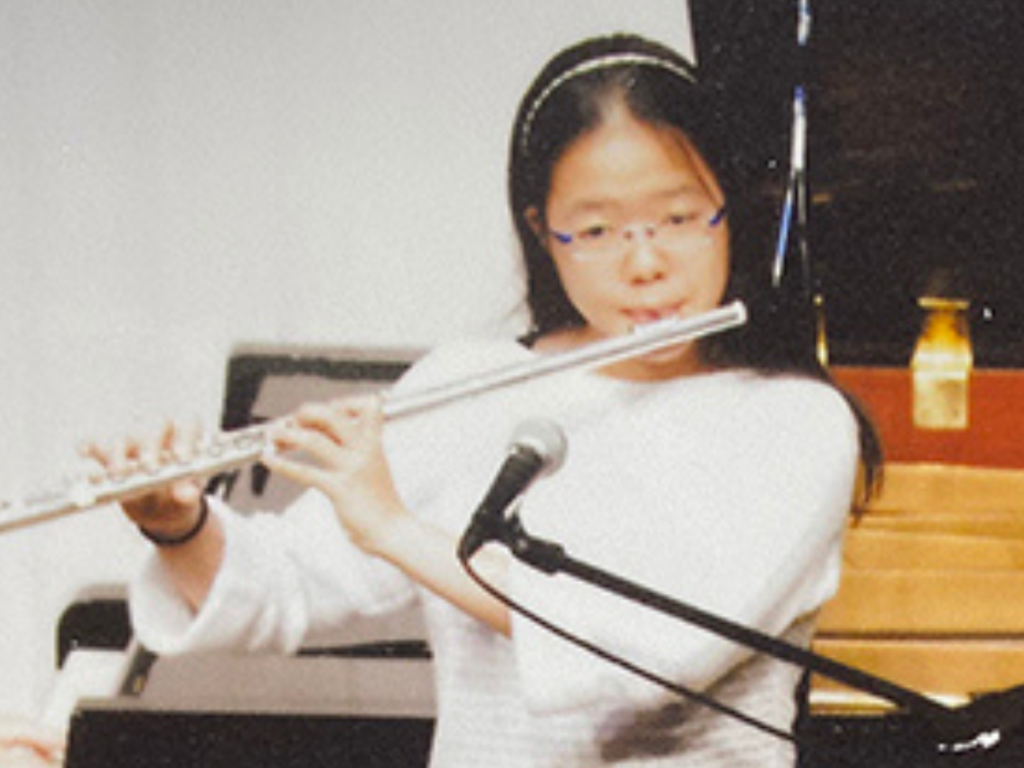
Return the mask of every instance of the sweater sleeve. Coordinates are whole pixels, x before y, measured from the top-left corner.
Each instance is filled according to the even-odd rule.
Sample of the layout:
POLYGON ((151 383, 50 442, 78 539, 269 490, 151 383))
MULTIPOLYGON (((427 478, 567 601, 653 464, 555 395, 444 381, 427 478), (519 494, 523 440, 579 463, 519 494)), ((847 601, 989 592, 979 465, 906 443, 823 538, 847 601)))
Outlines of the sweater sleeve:
MULTIPOLYGON (((684 488, 658 478, 673 470, 643 452, 643 438, 617 446, 627 458, 611 472, 627 490, 615 497, 609 487, 595 489, 586 505, 588 530, 602 532, 578 538, 580 552, 569 553, 669 596, 748 627, 778 636, 801 619, 813 614, 838 586, 842 535, 852 499, 858 456, 857 425, 847 404, 835 391, 814 382, 772 382, 735 409, 729 422, 707 437, 702 463, 687 474, 684 488), (602 497, 618 500, 618 510, 602 506, 602 497)), ((512 590, 518 601, 591 642, 690 689, 705 690, 750 656, 750 651, 711 633, 562 576, 549 577, 519 565, 512 571, 512 590)), ((521 616, 514 615, 514 643, 529 703, 538 711, 568 710, 603 700, 654 702, 665 694, 661 689, 557 638, 521 616)))
MULTIPOLYGON (((130 590, 133 622, 142 641, 156 652, 167 654, 219 648, 294 652, 309 635, 341 626, 354 615, 377 615, 400 609, 415 599, 417 592, 412 582, 393 566, 367 556, 350 541, 336 520, 328 499, 316 491, 308 491, 283 513, 237 514, 215 499, 210 501, 225 528, 225 558, 210 593, 199 612, 194 614, 176 591, 169 574, 157 556, 150 557, 130 590)), ((447 454, 458 437, 445 428, 445 416, 429 412, 421 417, 387 422, 384 432, 385 448, 395 483, 406 506, 416 515, 429 506, 443 478, 437 471, 438 454, 447 454)), ((393 388, 392 395, 400 397, 440 385, 452 379, 523 357, 514 346, 460 343, 443 346, 418 361, 393 388)))
POLYGON ((236 514, 215 498, 211 503, 224 526, 226 539, 224 561, 205 604, 194 614, 176 591, 166 568, 155 554, 150 556, 131 588, 130 600, 133 623, 143 645, 162 655, 217 649, 294 652, 309 634, 342 625, 353 615, 374 615, 396 610, 414 598, 413 586, 394 568, 365 556, 348 539, 334 517, 330 502, 320 493, 309 490, 284 513, 236 514))

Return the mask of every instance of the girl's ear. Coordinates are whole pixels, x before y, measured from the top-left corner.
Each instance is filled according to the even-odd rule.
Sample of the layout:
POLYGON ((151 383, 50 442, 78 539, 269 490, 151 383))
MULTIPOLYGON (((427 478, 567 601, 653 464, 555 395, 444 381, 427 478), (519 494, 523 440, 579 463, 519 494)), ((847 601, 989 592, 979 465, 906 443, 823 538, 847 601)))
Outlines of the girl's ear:
POLYGON ((524 213, 524 218, 527 223, 542 246, 546 245, 546 229, 544 225, 539 211, 536 206, 529 206, 524 213))

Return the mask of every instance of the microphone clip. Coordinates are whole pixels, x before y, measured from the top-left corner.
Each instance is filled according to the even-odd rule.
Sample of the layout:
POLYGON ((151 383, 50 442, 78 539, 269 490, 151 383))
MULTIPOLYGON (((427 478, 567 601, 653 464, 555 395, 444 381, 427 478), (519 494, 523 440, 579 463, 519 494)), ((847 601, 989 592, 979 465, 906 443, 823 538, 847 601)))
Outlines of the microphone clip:
POLYGON ((504 534, 501 539, 517 559, 548 575, 562 571, 567 561, 567 556, 563 546, 553 541, 538 538, 528 534, 518 517, 513 514, 506 522, 504 534))

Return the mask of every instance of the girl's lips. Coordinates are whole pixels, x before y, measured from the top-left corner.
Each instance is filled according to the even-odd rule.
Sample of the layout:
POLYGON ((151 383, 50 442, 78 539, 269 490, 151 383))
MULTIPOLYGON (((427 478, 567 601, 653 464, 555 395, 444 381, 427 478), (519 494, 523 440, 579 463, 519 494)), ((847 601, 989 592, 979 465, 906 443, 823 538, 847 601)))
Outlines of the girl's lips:
POLYGON ((672 307, 661 309, 637 309, 627 310, 623 313, 633 325, 641 325, 679 317, 679 307, 672 307))

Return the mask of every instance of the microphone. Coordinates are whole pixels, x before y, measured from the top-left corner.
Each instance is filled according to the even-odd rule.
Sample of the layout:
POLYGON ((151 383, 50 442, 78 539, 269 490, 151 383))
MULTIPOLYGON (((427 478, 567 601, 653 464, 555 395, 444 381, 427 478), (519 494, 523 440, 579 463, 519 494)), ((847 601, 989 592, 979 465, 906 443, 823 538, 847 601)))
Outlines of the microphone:
POLYGON ((563 463, 566 451, 566 440, 560 428, 551 421, 532 420, 520 424, 513 433, 506 458, 484 498, 477 508, 470 523, 459 544, 458 555, 461 561, 469 560, 487 541, 501 538, 505 521, 505 513, 533 482, 541 476, 555 472, 563 463))

